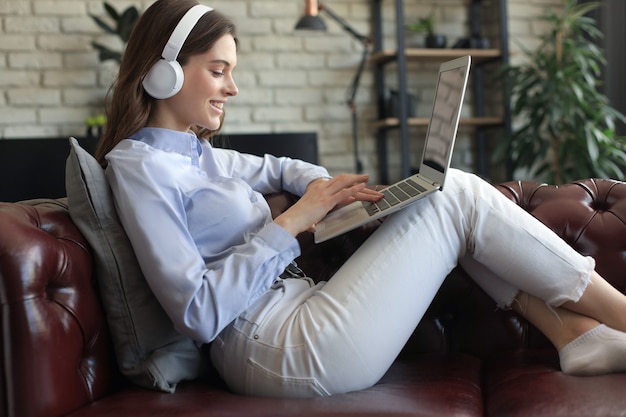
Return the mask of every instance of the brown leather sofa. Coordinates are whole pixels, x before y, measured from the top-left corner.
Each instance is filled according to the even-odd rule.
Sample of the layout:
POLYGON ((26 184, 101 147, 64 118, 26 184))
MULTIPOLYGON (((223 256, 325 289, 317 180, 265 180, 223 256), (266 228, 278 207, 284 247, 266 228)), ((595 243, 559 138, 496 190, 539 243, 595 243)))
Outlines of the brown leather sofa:
MULTIPOLYGON (((230 393, 216 375, 201 381, 181 383, 173 395, 134 387, 119 375, 93 275, 93 260, 90 247, 69 218, 65 199, 0 203, 0 295, 1 343, 0 414, 7 417, 104 416, 362 416, 617 416, 626 414, 626 373, 584 378, 561 374, 556 352, 538 331, 510 311, 499 311, 487 297, 459 268, 447 279, 419 327, 392 368, 377 385, 367 390, 326 398, 304 399, 271 399, 243 397, 230 393)), ((626 183, 606 180, 585 180, 558 188, 530 182, 512 182, 497 186, 503 193, 552 228, 576 249, 597 259, 599 271, 621 291, 626 291, 626 183)), ((321 245, 314 245, 308 235, 301 236, 303 254, 298 264, 312 276, 327 279, 374 228, 376 223, 321 245)), ((294 201, 294 196, 280 194, 267 197, 273 209, 278 213, 294 201)))

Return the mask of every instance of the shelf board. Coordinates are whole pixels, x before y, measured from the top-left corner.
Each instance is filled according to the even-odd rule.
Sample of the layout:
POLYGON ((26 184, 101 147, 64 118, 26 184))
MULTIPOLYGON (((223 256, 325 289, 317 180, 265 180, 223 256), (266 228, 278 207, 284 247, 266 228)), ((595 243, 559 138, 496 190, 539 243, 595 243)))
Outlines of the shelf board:
MULTIPOLYGON (((502 118, 498 117, 469 117, 469 118, 460 118, 460 126, 473 126, 478 127, 501 126, 504 122, 502 118)), ((394 128, 399 126, 399 120, 396 118, 388 118, 376 121, 372 124, 375 128, 380 129, 394 128)), ((429 118, 408 118, 408 125, 411 127, 424 127, 428 126, 429 118)))
MULTIPOLYGON (((455 49, 445 48, 441 49, 431 48, 409 48, 404 50, 408 61, 444 61, 453 59, 467 55, 471 55, 474 63, 483 62, 496 59, 501 57, 501 51, 498 49, 455 49)), ((377 64, 382 64, 390 62, 396 59, 398 51, 389 49, 376 52, 371 55, 371 61, 377 64)))

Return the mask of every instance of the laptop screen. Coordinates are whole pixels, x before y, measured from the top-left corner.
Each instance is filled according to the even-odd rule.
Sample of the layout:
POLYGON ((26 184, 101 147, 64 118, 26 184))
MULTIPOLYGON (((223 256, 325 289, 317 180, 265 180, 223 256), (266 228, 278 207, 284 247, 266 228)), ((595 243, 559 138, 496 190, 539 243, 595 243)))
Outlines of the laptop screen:
POLYGON ((428 166, 438 171, 443 173, 447 163, 451 149, 450 143, 455 138, 456 123, 461 107, 461 97, 464 91, 465 73, 467 69, 458 67, 440 72, 438 84, 434 102, 432 118, 431 119, 425 144, 424 157, 423 163, 428 166))

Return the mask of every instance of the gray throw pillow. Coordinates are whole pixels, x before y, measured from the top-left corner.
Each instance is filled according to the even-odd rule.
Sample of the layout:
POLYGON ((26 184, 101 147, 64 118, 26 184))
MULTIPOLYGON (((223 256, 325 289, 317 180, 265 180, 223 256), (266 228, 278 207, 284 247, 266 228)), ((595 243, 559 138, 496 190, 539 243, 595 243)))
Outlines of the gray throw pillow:
POLYGON ((140 269, 130 243, 119 221, 103 169, 93 157, 81 147, 75 138, 70 138, 70 152, 66 165, 66 187, 70 216, 91 246, 94 254, 95 272, 115 350, 121 372, 136 384, 146 388, 174 392, 179 381, 197 378, 207 366, 200 350, 192 340, 178 333, 150 289, 140 269))

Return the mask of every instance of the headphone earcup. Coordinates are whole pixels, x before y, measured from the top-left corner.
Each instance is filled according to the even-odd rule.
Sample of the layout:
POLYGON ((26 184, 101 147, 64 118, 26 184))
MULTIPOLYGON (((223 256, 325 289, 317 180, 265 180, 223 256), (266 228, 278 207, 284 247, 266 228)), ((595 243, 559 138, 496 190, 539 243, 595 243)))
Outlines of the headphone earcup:
POLYGON ((184 75, 181 65, 176 61, 168 61, 164 59, 160 59, 153 66, 144 78, 142 83, 145 91, 154 98, 159 99, 163 99, 171 97, 178 93, 182 87, 184 80, 184 75))

